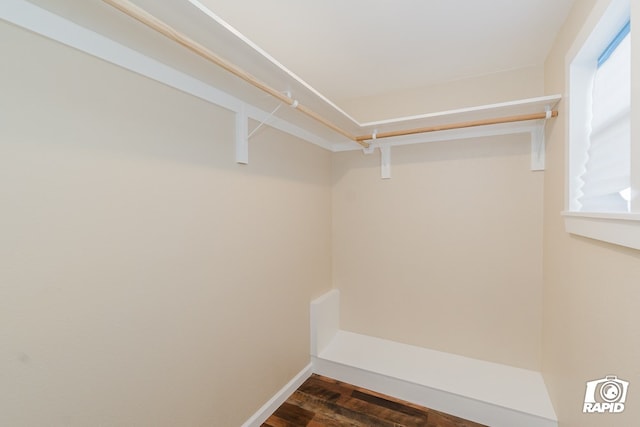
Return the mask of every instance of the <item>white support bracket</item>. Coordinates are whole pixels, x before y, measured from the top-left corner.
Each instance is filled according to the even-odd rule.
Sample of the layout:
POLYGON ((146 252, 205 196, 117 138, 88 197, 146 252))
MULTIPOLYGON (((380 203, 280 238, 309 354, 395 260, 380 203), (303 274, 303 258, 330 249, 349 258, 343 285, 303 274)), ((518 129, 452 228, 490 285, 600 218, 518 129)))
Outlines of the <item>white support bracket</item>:
POLYGON ((248 143, 249 139, 248 130, 248 117, 244 103, 235 115, 235 153, 236 163, 245 165, 248 164, 249 150, 248 143))
POLYGON ((381 179, 391 179, 391 162, 390 164, 391 146, 388 144, 383 144, 378 148, 380 148, 381 158, 381 179))
POLYGON ((545 170, 545 153, 546 149, 545 144, 545 129, 546 121, 552 117, 552 111, 550 106, 545 106, 546 118, 540 121, 531 132, 531 171, 541 171, 545 170))
MULTIPOLYGON (((236 153, 236 163, 241 164, 248 164, 249 151, 248 144, 250 139, 263 125, 267 124, 274 117, 276 112, 284 105, 281 103, 267 116, 249 133, 248 130, 249 125, 248 120, 248 115, 246 111, 246 105, 243 104, 236 114, 235 121, 236 153)), ((297 104, 297 99, 292 106, 297 104)))
MULTIPOLYGON (((275 115, 276 112, 280 109, 283 104, 281 103, 264 119, 249 133, 248 138, 249 139, 264 125, 268 123, 275 115)), ((297 105, 297 101, 296 99, 292 105, 293 108, 293 105, 297 105)))
POLYGON ((390 162, 391 146, 388 144, 381 144, 376 142, 377 138, 377 130, 374 130, 372 134, 372 140, 368 147, 361 148, 365 154, 372 154, 375 150, 376 147, 380 149, 381 157, 381 179, 391 179, 391 166, 390 162))
POLYGON ((541 171, 545 170, 545 132, 544 121, 542 123, 536 126, 531 132, 531 171, 541 171))
POLYGON ((366 154, 372 154, 374 151, 376 146, 375 142, 377 138, 377 130, 374 130, 372 134, 372 140, 368 145, 368 146, 362 148, 363 152, 366 154))

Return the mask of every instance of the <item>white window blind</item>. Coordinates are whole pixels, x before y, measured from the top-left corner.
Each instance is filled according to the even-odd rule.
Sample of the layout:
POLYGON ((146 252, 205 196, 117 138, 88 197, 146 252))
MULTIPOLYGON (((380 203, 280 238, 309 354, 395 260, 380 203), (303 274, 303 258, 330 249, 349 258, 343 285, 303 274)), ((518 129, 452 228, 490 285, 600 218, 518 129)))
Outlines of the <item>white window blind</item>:
POLYGON ((582 183, 579 199, 582 211, 601 212, 625 212, 629 211, 626 191, 630 185, 630 80, 630 62, 631 56, 628 24, 602 55, 594 78, 592 97, 592 115, 586 164, 580 179, 582 183))

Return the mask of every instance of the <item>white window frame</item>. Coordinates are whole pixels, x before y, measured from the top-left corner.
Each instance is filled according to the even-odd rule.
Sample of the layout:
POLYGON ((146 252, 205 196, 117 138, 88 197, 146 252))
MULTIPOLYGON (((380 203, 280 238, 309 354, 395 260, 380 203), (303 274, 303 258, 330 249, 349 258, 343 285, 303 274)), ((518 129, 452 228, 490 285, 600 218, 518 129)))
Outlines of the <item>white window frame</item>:
MULTIPOLYGON (((568 112, 569 122, 566 149, 566 186, 564 219, 566 232, 640 250, 640 183, 637 179, 640 175, 640 160, 631 155, 631 200, 629 213, 586 212, 580 210, 578 199, 579 179, 584 167, 588 142, 588 128, 583 124, 588 123, 590 117, 592 82, 597 66, 597 59, 628 20, 630 15, 630 0, 603 0, 597 3, 566 57, 566 70, 568 94, 568 112)), ((631 153, 640 153, 640 142, 634 134, 633 123, 633 111, 634 101, 632 93, 632 122, 631 153)), ((637 63, 632 46, 632 64, 637 63)), ((632 22, 632 36, 634 31, 632 22)))

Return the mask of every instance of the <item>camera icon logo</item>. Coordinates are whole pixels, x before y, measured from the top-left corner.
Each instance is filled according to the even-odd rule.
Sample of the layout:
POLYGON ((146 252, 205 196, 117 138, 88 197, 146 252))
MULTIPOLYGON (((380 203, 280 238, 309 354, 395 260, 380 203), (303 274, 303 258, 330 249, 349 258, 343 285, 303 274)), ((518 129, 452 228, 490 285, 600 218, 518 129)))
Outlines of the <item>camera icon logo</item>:
POLYGON ((629 382, 619 379, 615 376, 607 376, 604 378, 587 382, 583 409, 583 413, 620 413, 624 411, 624 405, 626 400, 629 382))

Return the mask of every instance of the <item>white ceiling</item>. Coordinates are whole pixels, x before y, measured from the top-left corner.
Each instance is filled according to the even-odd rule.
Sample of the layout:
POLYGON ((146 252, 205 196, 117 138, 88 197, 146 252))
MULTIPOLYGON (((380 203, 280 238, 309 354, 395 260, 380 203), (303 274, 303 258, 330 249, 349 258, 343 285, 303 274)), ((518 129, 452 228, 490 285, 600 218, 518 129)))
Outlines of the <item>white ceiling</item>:
POLYGON ((325 96, 335 102, 418 87, 422 87, 458 79, 542 64, 574 0, 199 0, 208 8, 325 96))

